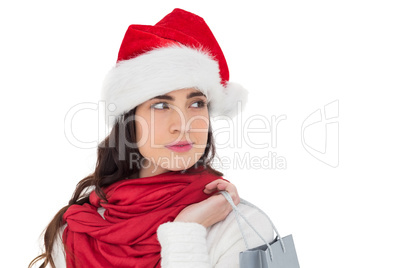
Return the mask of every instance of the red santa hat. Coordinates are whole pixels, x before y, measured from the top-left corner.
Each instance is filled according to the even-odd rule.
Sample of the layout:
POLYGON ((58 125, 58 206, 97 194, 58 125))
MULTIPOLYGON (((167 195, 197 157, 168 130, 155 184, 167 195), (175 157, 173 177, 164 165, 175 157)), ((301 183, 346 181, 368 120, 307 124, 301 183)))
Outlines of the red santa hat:
POLYGON ((209 105, 210 116, 222 115, 232 117, 243 110, 247 100, 248 92, 240 85, 229 81, 229 70, 223 53, 217 41, 208 26, 202 18, 192 13, 176 8, 153 26, 147 25, 129 25, 121 45, 116 65, 110 70, 105 79, 102 90, 102 100, 106 102, 106 119, 111 126, 122 115, 142 103, 156 96, 165 94, 171 91, 186 88, 196 88, 206 95, 209 105), (237 105, 241 101, 241 106, 237 105))

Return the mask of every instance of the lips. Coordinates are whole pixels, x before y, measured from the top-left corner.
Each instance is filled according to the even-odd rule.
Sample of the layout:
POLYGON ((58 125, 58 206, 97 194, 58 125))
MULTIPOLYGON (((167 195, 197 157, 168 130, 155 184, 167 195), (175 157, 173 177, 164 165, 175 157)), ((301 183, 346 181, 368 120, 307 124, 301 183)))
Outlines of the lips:
POLYGON ((186 141, 182 142, 179 142, 171 145, 167 145, 166 147, 171 150, 178 152, 182 152, 189 151, 192 147, 193 143, 190 143, 186 141))

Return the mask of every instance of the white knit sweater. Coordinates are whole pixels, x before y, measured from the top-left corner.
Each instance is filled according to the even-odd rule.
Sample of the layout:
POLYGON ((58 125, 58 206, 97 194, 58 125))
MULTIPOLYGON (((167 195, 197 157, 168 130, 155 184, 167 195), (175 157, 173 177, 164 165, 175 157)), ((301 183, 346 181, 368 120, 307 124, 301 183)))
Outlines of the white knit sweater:
MULTIPOLYGON (((161 246, 161 268, 212 268, 234 268, 239 267, 239 253, 247 249, 236 220, 234 210, 224 220, 215 224, 208 228, 197 223, 169 222, 160 225, 157 231, 157 236, 161 246)), ((256 230, 270 243, 274 238, 273 228, 265 216, 256 209, 241 203, 237 206, 239 211, 243 214, 256 230)), ((262 239, 242 220, 240 220, 243 232, 247 240, 249 247, 252 248, 263 244, 262 239)), ((62 244, 59 238, 52 254, 57 268, 65 268, 66 266, 64 253, 62 244)))

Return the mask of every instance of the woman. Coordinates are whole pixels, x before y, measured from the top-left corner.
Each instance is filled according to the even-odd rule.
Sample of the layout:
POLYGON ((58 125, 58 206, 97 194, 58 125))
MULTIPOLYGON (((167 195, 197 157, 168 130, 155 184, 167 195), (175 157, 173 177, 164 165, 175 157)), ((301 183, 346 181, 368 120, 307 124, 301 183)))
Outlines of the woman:
MULTIPOLYGON (((201 17, 180 9, 175 9, 154 26, 132 25, 128 28, 120 49, 116 66, 110 71, 105 80, 102 97, 106 104, 106 120, 113 126, 110 135, 98 146, 98 158, 95 172, 81 181, 68 205, 59 211, 47 228, 45 235, 45 253, 33 260, 45 259, 41 267, 214 267, 238 267, 238 254, 246 248, 230 205, 218 191, 227 191, 239 209, 257 229, 261 230, 267 242, 273 240, 272 227, 257 210, 239 203, 240 199, 235 186, 223 178, 223 174, 211 168, 215 152, 210 119, 211 115, 235 116, 238 102, 247 102, 247 92, 239 85, 229 82, 229 71, 223 54, 211 31, 201 17)), ((262 241, 250 230, 245 228, 245 233, 249 247, 261 245, 262 241)))

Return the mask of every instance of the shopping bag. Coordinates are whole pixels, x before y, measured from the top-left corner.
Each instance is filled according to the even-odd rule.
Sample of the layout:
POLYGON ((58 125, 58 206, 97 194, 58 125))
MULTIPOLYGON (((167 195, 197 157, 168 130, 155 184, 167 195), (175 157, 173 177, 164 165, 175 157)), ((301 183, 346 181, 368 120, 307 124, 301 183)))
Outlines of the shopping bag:
POLYGON ((239 253, 239 268, 300 268, 298 260, 292 235, 287 236, 282 238, 271 220, 265 212, 245 200, 241 199, 240 203, 247 205, 256 209, 268 219, 272 226, 276 234, 276 238, 272 242, 268 243, 260 233, 252 226, 244 215, 240 213, 229 194, 225 191, 220 191, 231 205, 235 213, 236 219, 246 245, 247 250, 243 251, 239 253), (249 248, 247 241, 245 238, 243 230, 240 223, 240 217, 244 220, 261 239, 264 244, 254 248, 249 248))
POLYGON ((281 238, 284 244, 285 251, 284 252, 279 240, 278 236, 273 242, 269 243, 271 250, 272 254, 272 258, 270 258, 270 254, 268 246, 265 244, 261 246, 255 248, 249 249, 240 253, 240 267, 255 268, 263 268, 267 267, 272 268, 299 268, 299 265, 296 252, 292 235, 288 235, 288 236, 281 238))

